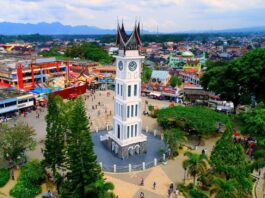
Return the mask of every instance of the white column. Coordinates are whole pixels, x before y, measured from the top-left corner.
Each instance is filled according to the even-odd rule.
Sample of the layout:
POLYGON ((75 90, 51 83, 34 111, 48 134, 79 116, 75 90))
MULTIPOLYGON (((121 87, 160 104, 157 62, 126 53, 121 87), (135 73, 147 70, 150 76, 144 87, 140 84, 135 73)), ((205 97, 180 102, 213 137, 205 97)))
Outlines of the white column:
POLYGON ((129 172, 133 171, 132 170, 131 164, 129 164, 129 172))
POLYGON ((143 170, 145 170, 145 162, 143 162, 142 165, 143 170))
POLYGON ((114 164, 113 167, 113 172, 116 173, 116 164, 114 164))

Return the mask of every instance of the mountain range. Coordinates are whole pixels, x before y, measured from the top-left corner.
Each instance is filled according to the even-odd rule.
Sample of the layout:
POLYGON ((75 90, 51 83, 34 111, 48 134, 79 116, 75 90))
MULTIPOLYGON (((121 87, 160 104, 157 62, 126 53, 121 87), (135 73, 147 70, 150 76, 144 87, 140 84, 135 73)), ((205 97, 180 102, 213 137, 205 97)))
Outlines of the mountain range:
MULTIPOLYGON (((96 35, 113 34, 117 33, 115 29, 105 29, 94 26, 88 26, 84 25, 76 26, 64 25, 58 22, 50 23, 48 23, 44 22, 35 24, 27 23, 20 23, 4 22, 0 22, 0 34, 5 35, 27 35, 32 34, 55 35, 96 35)), ((186 32, 184 31, 180 33, 238 33, 243 32, 241 33, 261 32, 265 32, 265 26, 262 26, 258 27, 237 28, 233 29, 216 30, 194 31, 188 31, 186 32)), ((155 32, 144 31, 145 34, 151 34, 155 32)))

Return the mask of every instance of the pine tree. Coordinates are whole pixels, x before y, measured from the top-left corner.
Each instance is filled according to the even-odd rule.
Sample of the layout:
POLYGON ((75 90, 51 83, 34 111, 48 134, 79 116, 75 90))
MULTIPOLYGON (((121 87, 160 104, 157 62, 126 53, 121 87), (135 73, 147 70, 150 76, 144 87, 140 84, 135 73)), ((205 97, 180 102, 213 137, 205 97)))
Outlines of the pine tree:
POLYGON ((62 197, 72 197, 76 198, 91 197, 96 198, 111 197, 112 193, 109 193, 108 190, 112 190, 114 187, 110 183, 106 183, 103 178, 103 174, 101 171, 99 166, 96 161, 96 156, 93 151, 93 143, 91 139, 87 116, 86 115, 84 104, 81 98, 77 98, 71 113, 71 118, 69 124, 69 130, 67 142, 67 167, 68 171, 66 176, 66 180, 63 186, 62 197))
POLYGON ((60 167, 64 160, 64 135, 66 131, 66 123, 62 114, 62 110, 61 109, 63 101, 60 97, 54 97, 50 95, 48 99, 48 106, 47 104, 48 113, 46 116, 46 120, 47 124, 46 131, 47 133, 45 143, 44 158, 45 156, 44 163, 46 167, 50 167, 52 169, 53 175, 56 175, 56 167, 60 167))
POLYGON ((228 124, 227 128, 222 137, 218 140, 214 149, 211 154, 210 163, 214 170, 218 173, 224 174, 227 180, 231 179, 235 179, 237 182, 237 188, 239 189, 240 197, 249 193, 251 193, 252 186, 251 177, 250 179, 251 169, 250 162, 246 158, 243 148, 240 144, 236 144, 233 142, 232 135, 233 130, 231 124, 228 124))

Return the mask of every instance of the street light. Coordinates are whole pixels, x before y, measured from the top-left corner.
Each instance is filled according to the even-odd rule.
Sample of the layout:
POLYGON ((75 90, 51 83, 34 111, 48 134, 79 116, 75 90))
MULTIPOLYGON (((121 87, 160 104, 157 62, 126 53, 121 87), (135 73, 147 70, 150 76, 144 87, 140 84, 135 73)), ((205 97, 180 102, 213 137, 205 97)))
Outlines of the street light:
POLYGON ((187 168, 184 168, 184 183, 185 185, 186 176, 186 172, 187 168))

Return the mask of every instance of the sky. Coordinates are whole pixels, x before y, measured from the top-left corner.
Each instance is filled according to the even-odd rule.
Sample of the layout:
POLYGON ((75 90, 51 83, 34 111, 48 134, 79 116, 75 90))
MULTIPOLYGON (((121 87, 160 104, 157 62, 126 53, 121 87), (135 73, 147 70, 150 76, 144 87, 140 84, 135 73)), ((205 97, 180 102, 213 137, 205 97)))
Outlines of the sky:
POLYGON ((265 0, 0 0, 0 22, 38 23, 41 22, 59 22, 65 25, 82 25, 95 26, 106 29, 115 29, 117 25, 117 17, 124 22, 126 30, 132 28, 137 16, 143 24, 144 29, 150 31, 157 31, 157 26, 159 32, 179 32, 195 30, 197 31, 235 28, 259 26, 265 26, 265 0))

